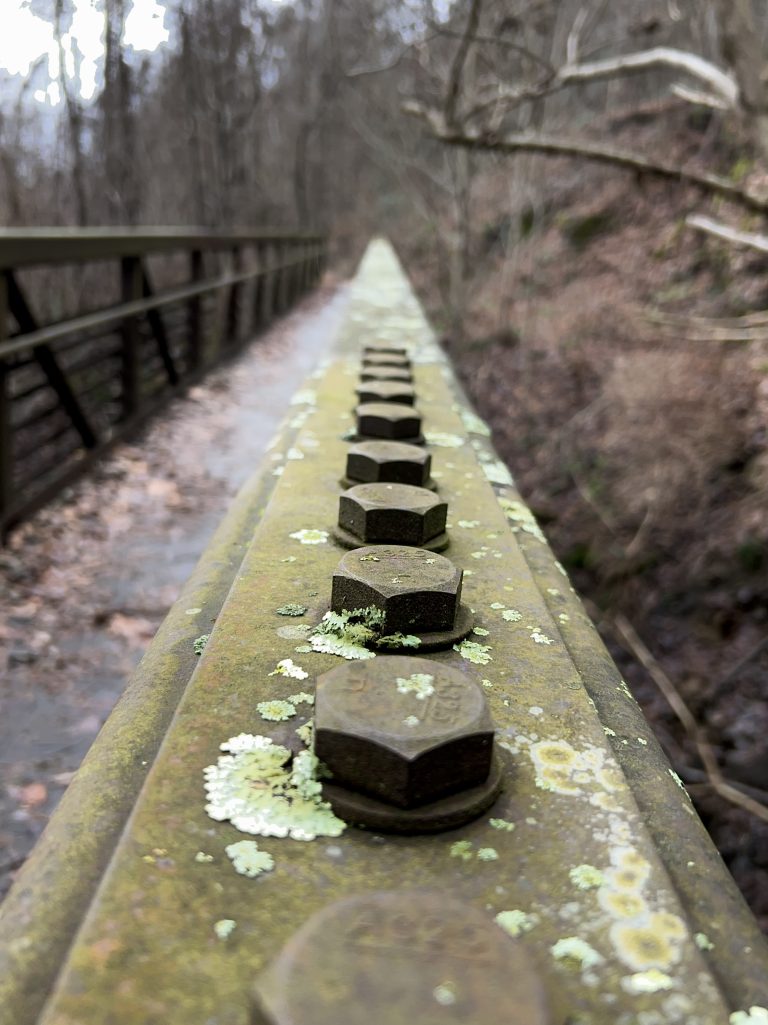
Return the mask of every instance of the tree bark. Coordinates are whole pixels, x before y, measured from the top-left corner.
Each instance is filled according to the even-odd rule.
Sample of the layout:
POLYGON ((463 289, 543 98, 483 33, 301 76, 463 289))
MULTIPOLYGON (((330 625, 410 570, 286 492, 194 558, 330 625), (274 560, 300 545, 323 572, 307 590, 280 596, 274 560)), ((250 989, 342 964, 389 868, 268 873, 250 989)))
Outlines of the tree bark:
POLYGON ((768 83, 765 76, 766 64, 761 45, 761 35, 755 22, 750 0, 717 0, 717 13, 721 36, 721 46, 726 64, 734 69, 740 92, 740 105, 745 115, 750 136, 763 163, 768 164, 768 83))

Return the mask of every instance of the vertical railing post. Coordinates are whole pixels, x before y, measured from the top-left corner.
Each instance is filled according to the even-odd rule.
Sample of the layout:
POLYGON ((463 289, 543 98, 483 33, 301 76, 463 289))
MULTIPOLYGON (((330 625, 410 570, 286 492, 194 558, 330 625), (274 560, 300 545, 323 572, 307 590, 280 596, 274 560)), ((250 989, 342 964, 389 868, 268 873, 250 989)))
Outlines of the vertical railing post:
POLYGON ((302 290, 306 293, 311 287, 311 264, 312 242, 304 241, 302 249, 302 290))
POLYGON ((272 268, 270 276, 270 310, 272 320, 282 312, 282 271, 278 269, 282 258, 282 247, 281 243, 276 241, 271 246, 271 250, 270 263, 272 268))
MULTIPOLYGON (((239 339, 240 317, 240 297, 241 285, 238 283, 231 285, 228 303, 227 313, 225 342, 229 345, 235 345, 239 339)), ((231 251, 231 268, 233 275, 242 271, 242 252, 240 246, 234 246, 231 251)))
POLYGON ((286 289, 287 287, 287 307, 291 309, 298 299, 300 294, 300 282, 299 278, 301 269, 300 264, 294 262, 300 253, 300 244, 294 239, 287 243, 286 250, 286 257, 290 260, 292 264, 288 271, 286 289))
MULTIPOLYGON (((7 361, 0 357, 0 542, 2 542, 6 523, 10 512, 13 480, 13 446, 11 416, 10 367, 7 361)), ((5 274, 0 274, 0 347, 8 339, 8 317, 7 280, 5 274)))
POLYGON ((267 242, 264 248, 265 253, 264 296, 264 324, 267 325, 275 318, 277 301, 276 298, 276 279, 273 267, 276 261, 275 256, 276 248, 274 242, 267 242))
MULTIPOLYGON (((278 309, 281 314, 285 312, 289 303, 289 276, 290 272, 287 268, 280 271, 278 294, 278 309)), ((277 248, 278 258, 278 262, 283 263, 287 258, 289 244, 285 241, 281 241, 277 248)))
MULTIPOLYGON (((188 358, 187 373, 193 374, 200 370, 204 363, 203 340, 203 306, 200 295, 190 298, 187 306, 188 328, 188 358)), ((203 278, 203 254, 201 250, 193 250, 189 253, 190 279, 192 284, 198 284, 203 278)))
MULTIPOLYGON (((141 381, 139 320, 137 316, 126 316, 123 321, 121 332, 122 342, 121 354, 122 358, 121 374, 122 378, 122 414, 125 421, 138 413, 141 405, 141 381)), ((137 256, 121 257, 121 296, 123 303, 141 299, 143 292, 143 283, 141 261, 137 256)))
MULTIPOLYGON (((240 328, 241 339, 243 344, 251 340, 254 333, 253 318, 253 297, 255 286, 255 278, 251 277, 241 284, 240 310, 241 323, 240 328)), ((243 247, 242 263, 243 270, 250 273, 254 268, 254 259, 255 245, 250 242, 243 247)))
POLYGON ((302 288, 305 293, 309 291, 312 285, 311 268, 312 242, 305 242, 302 251, 302 288))
POLYGON ((252 301, 252 334, 258 332, 265 324, 264 302, 265 298, 265 283, 264 268, 265 264, 264 251, 264 244, 258 241, 254 242, 254 251, 255 269, 259 272, 253 280, 252 301))

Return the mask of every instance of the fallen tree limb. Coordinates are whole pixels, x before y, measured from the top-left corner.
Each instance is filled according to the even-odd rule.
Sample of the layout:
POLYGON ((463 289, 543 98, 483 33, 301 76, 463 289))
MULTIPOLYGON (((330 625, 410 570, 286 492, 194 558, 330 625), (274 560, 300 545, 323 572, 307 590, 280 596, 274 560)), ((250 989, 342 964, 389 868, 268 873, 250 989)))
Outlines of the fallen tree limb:
POLYGON ((669 677, 638 635, 627 618, 620 613, 613 618, 614 629, 624 644, 645 668, 668 702, 672 710, 695 745, 709 784, 722 798, 742 808, 763 821, 768 823, 768 807, 740 791, 724 779, 713 750, 702 728, 669 677))
POLYGON ((685 222, 686 226, 696 230, 734 244, 745 246, 768 254, 768 236, 761 234, 741 231, 707 216, 698 214, 687 216, 685 222))
POLYGON ((499 135, 472 130, 450 129, 438 112, 412 100, 403 106, 403 111, 425 121, 436 139, 445 144, 474 150, 512 155, 521 152, 532 152, 547 156, 576 157, 694 186, 710 193, 728 198, 749 209, 763 213, 768 212, 768 197, 749 192, 722 176, 650 159, 638 153, 586 140, 576 140, 536 133, 512 133, 499 135))
POLYGON ((706 83, 712 93, 730 109, 736 109, 739 101, 739 89, 735 78, 711 62, 693 53, 669 47, 656 47, 651 49, 590 62, 566 64, 558 70, 556 77, 564 84, 597 80, 660 67, 668 67, 685 72, 706 83))

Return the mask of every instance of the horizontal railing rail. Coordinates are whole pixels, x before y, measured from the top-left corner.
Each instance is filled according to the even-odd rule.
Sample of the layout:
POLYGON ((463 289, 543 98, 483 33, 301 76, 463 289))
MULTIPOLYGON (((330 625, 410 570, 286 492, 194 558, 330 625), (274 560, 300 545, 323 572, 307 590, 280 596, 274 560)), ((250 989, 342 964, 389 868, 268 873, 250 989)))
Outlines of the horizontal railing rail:
POLYGON ((178 388, 190 384, 285 311, 318 280, 324 266, 325 242, 318 234, 243 230, 222 233, 197 229, 37 229, 0 231, 0 534, 34 511, 90 466, 107 447, 130 432, 161 407, 178 388), (58 309, 83 305, 81 292, 119 296, 100 308, 46 317, 37 311, 56 291, 58 309), (179 277, 179 257, 186 262, 188 281, 167 281, 157 289, 149 276, 179 277), (92 273, 87 288, 81 287, 86 264, 92 273), (76 276, 61 277, 73 264, 76 276))
POLYGON ((97 260, 107 260, 125 256, 144 256, 181 250, 221 250, 235 245, 310 242, 322 243, 324 237, 316 233, 301 233, 275 229, 242 229, 219 231, 204 228, 150 227, 132 228, 52 228, 0 229, 0 269, 11 269, 26 266, 62 263, 79 263, 97 260))

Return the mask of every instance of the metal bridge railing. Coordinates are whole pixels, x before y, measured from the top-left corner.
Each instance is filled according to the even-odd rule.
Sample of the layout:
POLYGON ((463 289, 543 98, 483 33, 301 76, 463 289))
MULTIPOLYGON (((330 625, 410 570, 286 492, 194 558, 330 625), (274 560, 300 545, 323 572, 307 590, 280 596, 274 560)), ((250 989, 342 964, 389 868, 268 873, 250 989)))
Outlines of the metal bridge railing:
POLYGON ((36 229, 0 231, 0 534, 46 502, 87 468, 106 447, 125 435, 165 403, 170 395, 234 352, 275 317, 288 309, 320 278, 326 250, 322 236, 271 231, 216 232, 197 229, 36 229))

